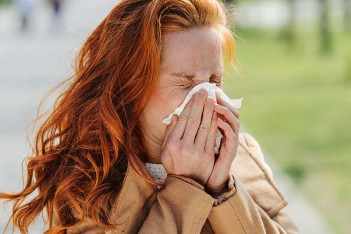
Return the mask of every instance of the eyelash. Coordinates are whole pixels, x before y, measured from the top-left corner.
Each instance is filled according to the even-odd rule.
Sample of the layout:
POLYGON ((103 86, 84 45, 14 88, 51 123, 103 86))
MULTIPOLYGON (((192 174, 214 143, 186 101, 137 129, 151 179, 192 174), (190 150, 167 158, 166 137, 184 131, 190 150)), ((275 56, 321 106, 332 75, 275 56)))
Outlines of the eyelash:
MULTIPOLYGON (((180 86, 186 89, 188 89, 193 88, 193 84, 189 85, 190 84, 181 84, 180 86)), ((209 82, 211 83, 215 83, 216 85, 221 84, 223 80, 222 79, 220 80, 215 80, 209 82)))
POLYGON ((215 80, 211 82, 218 84, 222 83, 223 80, 215 80))

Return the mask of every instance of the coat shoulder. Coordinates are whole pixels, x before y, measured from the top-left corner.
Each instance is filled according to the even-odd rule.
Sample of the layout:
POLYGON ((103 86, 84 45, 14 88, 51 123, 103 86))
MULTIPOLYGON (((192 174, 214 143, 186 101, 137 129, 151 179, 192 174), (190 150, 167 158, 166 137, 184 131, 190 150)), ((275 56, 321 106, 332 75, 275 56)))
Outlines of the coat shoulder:
POLYGON ((262 160, 264 160, 264 158, 263 154, 261 150, 261 147, 257 140, 250 134, 245 132, 240 132, 239 137, 239 142, 240 146, 244 147, 244 149, 248 148, 255 153, 256 157, 258 157, 262 160))
POLYGON ((248 157, 252 160, 260 167, 262 171, 268 175, 266 176, 272 177, 273 175, 271 168, 268 165, 265 161, 265 157, 260 144, 258 142, 251 134, 244 132, 240 132, 239 137, 239 141, 238 154, 242 156, 248 157))
POLYGON ((231 173, 242 182, 256 203, 267 212, 268 215, 272 217, 277 214, 279 210, 286 206, 287 202, 274 180, 272 171, 269 165, 266 163, 265 158, 260 145, 254 137, 248 133, 239 133, 239 147, 231 168, 231 173))

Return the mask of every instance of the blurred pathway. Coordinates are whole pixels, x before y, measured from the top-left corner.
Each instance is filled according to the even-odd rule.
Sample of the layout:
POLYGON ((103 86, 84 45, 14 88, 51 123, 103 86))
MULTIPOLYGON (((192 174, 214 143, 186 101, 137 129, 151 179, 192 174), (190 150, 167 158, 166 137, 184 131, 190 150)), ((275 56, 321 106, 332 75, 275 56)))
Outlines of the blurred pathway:
POLYGON ((322 218, 321 216, 315 208, 298 189, 293 183, 292 180, 280 171, 278 165, 275 164, 269 154, 265 153, 266 160, 271 167, 273 171, 274 178, 276 182, 284 195, 288 201, 287 211, 290 214, 302 233, 305 234, 331 234, 333 233, 322 218))
MULTIPOLYGON (((51 10, 41 1, 34 13, 33 19, 27 32, 20 32, 15 9, 11 8, 5 9, 0 9, 0 118, 0 188, 11 191, 18 191, 22 186, 22 172, 20 166, 24 157, 29 153, 25 133, 28 129, 30 121, 34 119, 40 100, 45 92, 68 76, 72 72, 71 64, 82 43, 90 33, 112 8, 116 4, 116 0, 69 0, 64 7, 62 25, 52 25, 51 10)), ((328 234, 327 229, 318 214, 304 197, 293 187, 288 179, 277 171, 275 175, 277 182, 290 202, 289 210, 293 218, 300 227, 302 233, 308 233, 328 234)), ((4 228, 7 217, 1 206, 0 211, 0 233, 4 228)), ((30 229, 30 233, 43 233, 40 222, 30 229)))

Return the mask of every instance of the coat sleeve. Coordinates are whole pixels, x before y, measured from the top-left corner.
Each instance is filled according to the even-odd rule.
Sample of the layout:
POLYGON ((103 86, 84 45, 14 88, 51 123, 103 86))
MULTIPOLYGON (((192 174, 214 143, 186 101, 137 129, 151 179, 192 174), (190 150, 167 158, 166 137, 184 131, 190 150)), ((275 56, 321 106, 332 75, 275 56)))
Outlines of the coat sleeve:
POLYGON ((233 194, 224 201, 214 206, 209 215, 209 221, 214 232, 217 233, 225 233, 235 228, 236 233, 286 233, 293 234, 298 233, 298 229, 285 210, 287 202, 273 180, 273 175, 271 170, 264 160, 263 154, 257 141, 249 134, 243 133, 240 143, 241 146, 231 168, 231 176, 229 185, 230 190, 228 193, 233 194))
POLYGON ((169 234, 186 233, 200 233, 209 215, 214 203, 214 199, 204 191, 204 187, 192 179, 187 177, 168 174, 164 188, 155 193, 154 190, 150 190, 150 185, 138 178, 135 171, 129 166, 127 178, 121 191, 116 204, 119 204, 112 209, 111 222, 118 225, 112 229, 105 230, 97 225, 87 217, 81 225, 70 228, 68 234, 83 233, 99 234, 136 233, 146 234, 153 233, 165 233, 169 234))
POLYGON ((157 200, 153 205, 139 232, 143 234, 154 233, 200 233, 206 221, 213 206, 214 199, 205 192, 203 186, 191 179, 186 177, 174 175, 168 175, 166 182, 166 187, 157 193, 157 200))

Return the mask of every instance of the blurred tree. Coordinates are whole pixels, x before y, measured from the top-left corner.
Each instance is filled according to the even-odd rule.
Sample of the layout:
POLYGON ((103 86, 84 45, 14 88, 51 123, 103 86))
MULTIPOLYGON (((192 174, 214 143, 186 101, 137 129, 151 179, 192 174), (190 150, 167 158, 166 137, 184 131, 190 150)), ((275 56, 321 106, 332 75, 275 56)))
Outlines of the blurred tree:
POLYGON ((351 31, 351 0, 344 0, 344 24, 346 31, 351 31))
POLYGON ((295 29, 296 11, 296 0, 288 0, 289 8, 289 20, 286 26, 283 30, 283 38, 286 40, 287 44, 287 51, 289 52, 293 50, 295 48, 296 44, 296 34, 295 29))
POLYGON ((226 4, 230 4, 234 2, 234 0, 222 0, 222 2, 224 2, 226 4))
POLYGON ((10 0, 0 0, 0 5, 3 5, 8 4, 12 1, 10 0))
POLYGON ((239 0, 220 0, 227 5, 232 4, 230 5, 235 5, 241 1, 239 0))
POLYGON ((331 52, 332 48, 332 40, 329 25, 329 13, 328 0, 319 0, 320 6, 320 49, 322 53, 327 53, 331 52))

